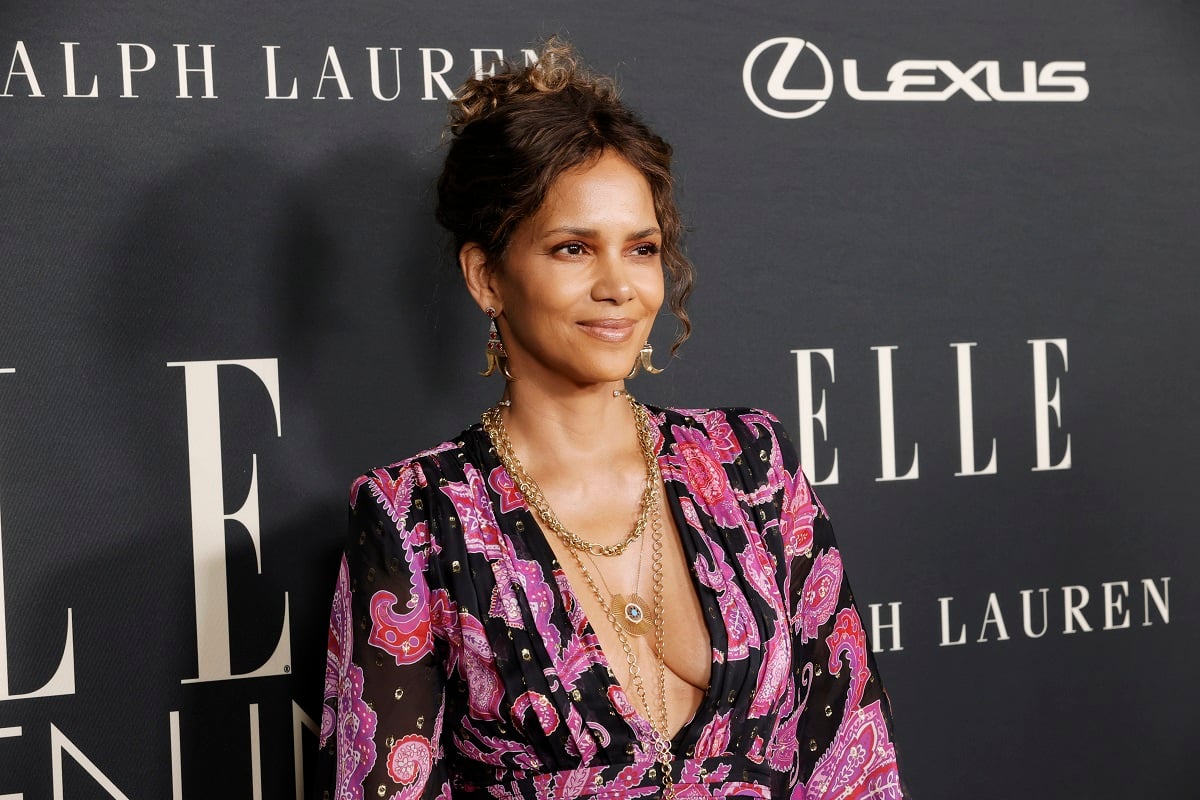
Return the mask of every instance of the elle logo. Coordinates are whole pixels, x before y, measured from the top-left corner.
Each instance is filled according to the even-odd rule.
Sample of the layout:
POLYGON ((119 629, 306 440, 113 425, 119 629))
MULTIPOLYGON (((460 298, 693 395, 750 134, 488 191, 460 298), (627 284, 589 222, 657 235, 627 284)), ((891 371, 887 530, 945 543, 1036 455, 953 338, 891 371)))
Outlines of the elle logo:
POLYGON ((218 384, 218 370, 222 367, 241 367, 253 373, 263 385, 272 404, 277 436, 282 436, 277 358, 233 361, 205 361, 171 362, 168 367, 183 367, 186 394, 196 625, 198 656, 198 675, 182 683, 205 682, 286 674, 290 672, 289 596, 284 592, 281 631, 272 655, 258 667, 246 673, 233 673, 231 661, 225 527, 227 519, 241 524, 250 539, 260 566, 261 558, 257 455, 252 453, 247 494, 239 509, 231 514, 225 512, 218 384))
MULTIPOLYGON (((54 674, 40 687, 24 693, 15 693, 10 690, 8 651, 5 599, 2 530, 0 528, 0 702, 8 700, 58 696, 75 694, 75 671, 73 621, 73 609, 66 608, 66 622, 65 643, 62 647, 62 657, 54 674)), ((12 368, 1 368, 0 374, 13 374, 16 370, 12 368)), ((11 735, 3 733, 4 729, 0 729, 0 737, 11 735)))
MULTIPOLYGON (((1071 436, 1067 433, 1060 452, 1053 452, 1052 431, 1062 427, 1062 406, 1060 377, 1050 375, 1049 354, 1053 349, 1061 359, 1063 373, 1067 372, 1067 339, 1031 339, 1035 434, 1036 458, 1032 471, 1064 470, 1071 468, 1071 436)), ((799 397, 799 432, 801 461, 814 485, 838 484, 839 478, 838 450, 833 448, 831 466, 823 478, 817 475, 816 445, 818 431, 823 441, 829 440, 824 387, 815 395, 814 365, 818 359, 826 363, 832 385, 835 381, 833 349, 802 349, 790 351, 796 356, 799 397)), ((919 479, 919 446, 914 442, 909 466, 901 474, 897 461, 892 364, 892 357, 898 346, 872 346, 876 353, 879 396, 881 470, 876 482, 919 479)), ((997 448, 995 439, 991 439, 989 456, 982 466, 978 463, 974 435, 973 400, 971 373, 971 348, 977 346, 975 342, 950 343, 956 354, 960 457, 960 469, 953 474, 957 477, 995 474, 997 470, 997 448)))

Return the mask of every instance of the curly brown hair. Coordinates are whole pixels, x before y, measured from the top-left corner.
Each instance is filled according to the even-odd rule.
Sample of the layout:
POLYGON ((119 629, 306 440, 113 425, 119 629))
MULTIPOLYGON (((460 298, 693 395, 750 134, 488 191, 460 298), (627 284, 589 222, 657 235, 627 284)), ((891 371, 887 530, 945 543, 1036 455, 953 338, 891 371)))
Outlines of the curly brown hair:
POLYGON ((553 37, 546 42, 537 61, 527 67, 504 61, 496 67, 495 74, 472 78, 460 88, 451 104, 448 128, 451 141, 438 183, 437 221, 454 236, 456 249, 469 242, 481 245, 490 264, 501 264, 511 235, 521 221, 536 215, 554 181, 562 174, 609 152, 619 155, 641 172, 649 184, 662 236, 661 257, 669 278, 668 305, 681 324, 672 348, 673 355, 690 334, 692 327, 685 306, 694 284, 694 270, 682 247, 683 226, 674 199, 674 181, 671 171, 672 148, 621 102, 613 80, 593 73, 580 62, 571 44, 553 37))

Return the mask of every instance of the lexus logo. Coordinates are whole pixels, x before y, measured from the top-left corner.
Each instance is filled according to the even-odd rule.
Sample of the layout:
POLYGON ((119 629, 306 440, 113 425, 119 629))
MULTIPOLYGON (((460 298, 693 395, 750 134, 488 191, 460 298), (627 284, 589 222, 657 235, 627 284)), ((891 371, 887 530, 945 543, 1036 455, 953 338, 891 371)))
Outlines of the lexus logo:
MULTIPOLYGON (((943 102, 955 96, 964 96, 975 102, 1083 102, 1091 90, 1084 74, 1087 64, 1082 61, 1055 60, 1042 63, 1030 60, 1002 65, 998 60, 982 59, 966 67, 945 59, 903 59, 894 63, 876 83, 887 88, 864 88, 860 81, 858 59, 845 58, 841 60, 844 91, 853 101, 900 101, 943 102)), ((775 118, 794 119, 810 116, 823 108, 832 95, 834 80, 833 68, 823 52, 809 41, 794 37, 776 37, 760 43, 750 51, 743 65, 743 83, 747 96, 760 111, 775 118), (767 70, 756 66, 763 55, 776 59, 764 86, 755 86, 767 70), (813 65, 820 64, 822 77, 817 87, 813 65)))
POLYGON ((829 60, 819 48, 803 39, 792 37, 778 37, 760 43, 749 54, 743 66, 743 82, 746 93, 755 106, 768 115, 786 119, 803 118, 820 110, 831 96, 833 87, 833 72, 829 60), (785 84, 798 59, 806 52, 819 61, 823 74, 823 84, 818 88, 787 88, 785 84), (768 99, 776 102, 773 106, 759 96, 754 86, 753 73, 756 62, 767 50, 784 45, 765 86, 768 99))

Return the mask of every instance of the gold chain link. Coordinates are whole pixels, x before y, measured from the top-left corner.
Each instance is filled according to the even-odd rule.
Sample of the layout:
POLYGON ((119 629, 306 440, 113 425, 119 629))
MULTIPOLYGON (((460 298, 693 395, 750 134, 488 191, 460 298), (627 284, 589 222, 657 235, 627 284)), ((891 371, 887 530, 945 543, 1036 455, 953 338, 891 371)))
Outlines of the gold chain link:
POLYGON ((656 759, 663 774, 663 797, 672 800, 677 798, 673 783, 666 690, 663 558, 663 525, 659 508, 661 478, 648 413, 631 395, 627 395, 634 413, 639 441, 647 466, 647 479, 637 526, 621 544, 604 546, 588 542, 566 530, 550 509, 539 487, 526 473, 512 449, 499 407, 493 407, 482 415, 483 426, 491 440, 498 456, 530 506, 567 547, 600 607, 604 610, 623 650, 632 684, 655 734, 653 745, 656 759), (659 697, 657 721, 649 703, 637 658, 611 604, 605 601, 600 589, 581 558, 581 552, 599 555, 618 555, 642 534, 648 518, 652 529, 652 577, 654 652, 657 670, 659 697))
POLYGON ((642 454, 647 464, 646 481, 639 508, 639 516, 632 531, 621 542, 605 545, 587 541, 564 526, 550 507, 538 484, 525 472, 520 462, 513 453, 498 406, 488 409, 481 417, 484 428, 491 438, 506 467, 527 502, 547 526, 571 549, 585 551, 597 556, 612 557, 620 555, 635 541, 642 536, 652 508, 657 508, 659 478, 651 431, 646 410, 628 394, 634 412, 642 454))

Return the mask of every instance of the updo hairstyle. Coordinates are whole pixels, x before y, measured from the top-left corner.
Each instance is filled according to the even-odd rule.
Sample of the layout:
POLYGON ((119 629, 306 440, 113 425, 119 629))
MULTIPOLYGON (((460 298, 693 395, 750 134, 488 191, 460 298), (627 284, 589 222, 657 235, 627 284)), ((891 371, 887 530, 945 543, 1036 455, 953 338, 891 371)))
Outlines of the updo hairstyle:
POLYGON ((694 270, 682 250, 682 225, 673 197, 674 183, 670 169, 672 148, 621 103, 613 80, 590 72, 578 59, 570 44, 551 37, 536 63, 526 67, 508 61, 497 65, 495 74, 467 80, 451 104, 448 128, 451 142, 438 183, 437 221, 453 234, 456 251, 470 241, 483 247, 490 269, 499 268, 515 227, 538 212, 552 183, 563 173, 596 160, 604 153, 616 153, 640 171, 649 183, 662 236, 661 259, 669 275, 668 306, 682 324, 672 348, 673 354, 690 334, 691 326, 685 305, 693 287, 694 270))

